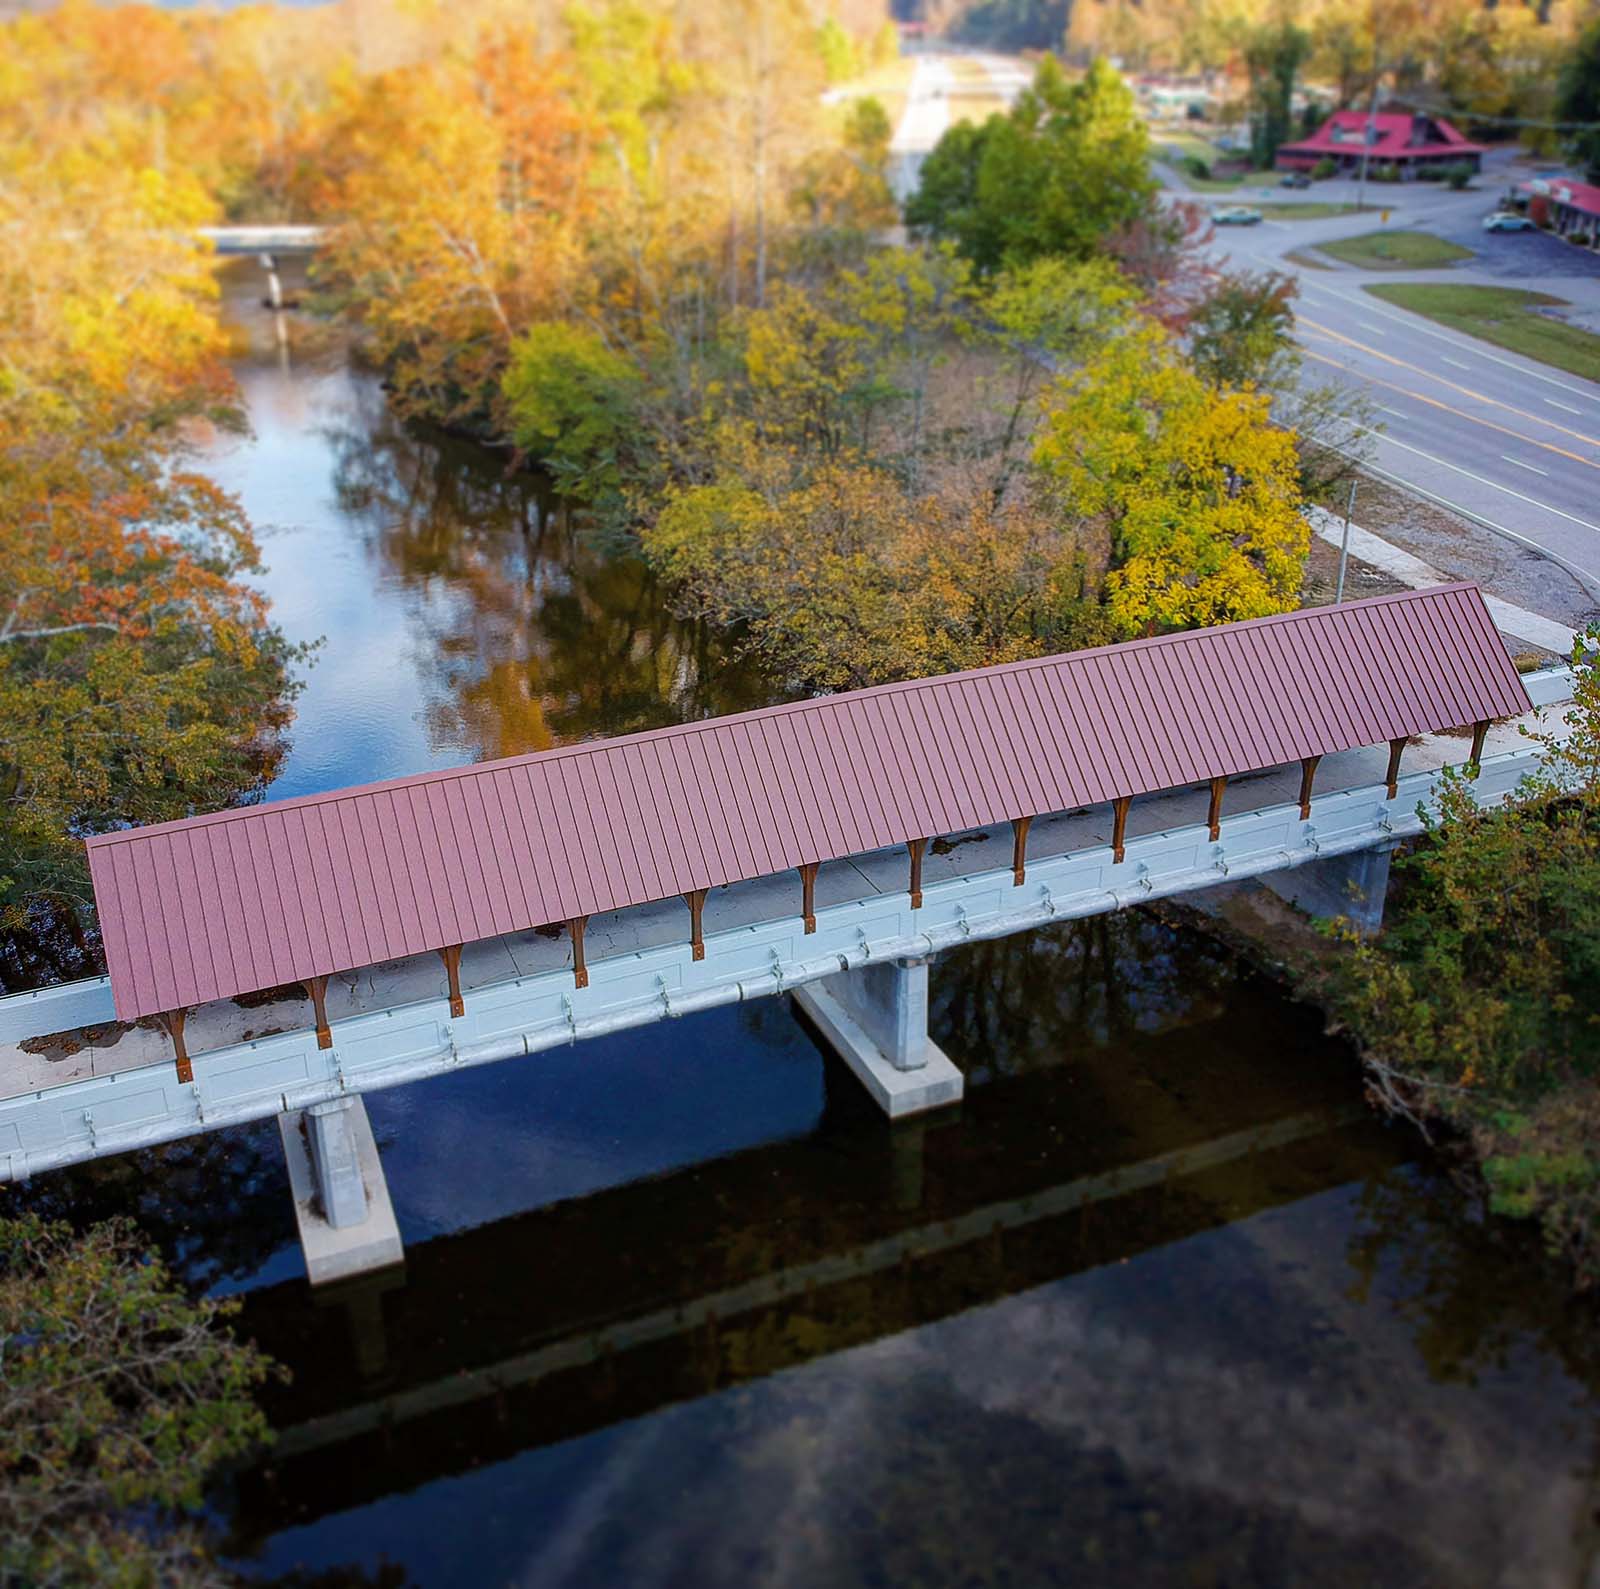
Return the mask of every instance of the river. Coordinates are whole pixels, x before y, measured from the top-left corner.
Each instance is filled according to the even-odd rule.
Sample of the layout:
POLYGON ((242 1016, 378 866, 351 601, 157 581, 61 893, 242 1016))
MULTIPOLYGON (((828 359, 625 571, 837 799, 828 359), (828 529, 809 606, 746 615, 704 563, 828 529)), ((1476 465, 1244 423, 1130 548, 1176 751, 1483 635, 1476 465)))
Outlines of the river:
MULTIPOLYGON (((278 1445, 217 1485, 211 1504, 225 1555, 248 1574, 307 1583, 572 1586, 1521 1585, 1590 1589, 1600 1581, 1600 1342, 1527 1231, 1491 1219, 1413 1135, 1370 1116, 1351 1055, 1303 1008, 1209 937, 1136 911, 945 955, 934 968, 935 1036, 969 1077, 960 1110, 892 1130, 779 1000, 760 1002, 375 1095, 368 1100, 408 1255, 405 1272, 313 1296, 305 1284, 275 1126, 267 1123, 45 1179, 38 1195, 70 1213, 136 1212, 188 1280, 242 1298, 240 1324, 294 1373, 268 1400, 278 1445)), ((323 637, 274 794, 298 794, 758 703, 771 687, 667 612, 646 571, 592 547, 495 458, 396 426, 376 383, 297 322, 287 361, 274 348, 250 266, 226 273, 231 310, 252 341, 238 364, 253 434, 213 445, 205 464, 260 525, 275 615, 295 640, 323 637)))

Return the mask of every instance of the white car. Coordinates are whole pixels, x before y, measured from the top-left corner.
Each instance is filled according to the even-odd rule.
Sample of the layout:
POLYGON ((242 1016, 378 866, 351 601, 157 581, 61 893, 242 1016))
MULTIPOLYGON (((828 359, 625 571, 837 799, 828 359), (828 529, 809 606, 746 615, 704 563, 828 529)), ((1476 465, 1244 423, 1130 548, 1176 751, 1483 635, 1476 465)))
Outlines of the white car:
POLYGON ((1534 224, 1528 217, 1515 212, 1503 211, 1493 213, 1483 219, 1482 226, 1485 231, 1494 232, 1514 232, 1535 229, 1534 224))

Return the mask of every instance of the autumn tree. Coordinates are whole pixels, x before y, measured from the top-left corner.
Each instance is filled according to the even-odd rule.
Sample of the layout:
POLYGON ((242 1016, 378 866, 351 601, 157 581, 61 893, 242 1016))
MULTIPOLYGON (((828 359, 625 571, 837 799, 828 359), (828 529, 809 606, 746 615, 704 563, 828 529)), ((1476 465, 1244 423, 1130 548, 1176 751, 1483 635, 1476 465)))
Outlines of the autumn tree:
POLYGON ((194 179, 137 163, 138 136, 114 119, 99 135, 58 143, 36 104, 0 99, 0 366, 0 722, 0 946, 0 979, 29 981, 59 968, 46 944, 64 934, 73 966, 93 968, 82 947, 88 894, 81 835, 125 821, 158 820, 229 803, 258 789, 280 751, 293 653, 270 624, 260 597, 240 580, 257 558, 249 528, 234 502, 185 466, 187 424, 231 417, 208 254, 192 230, 215 213, 194 179))
POLYGON ((1584 31, 1576 46, 1561 68, 1556 109, 1561 120, 1587 125, 1572 135, 1573 149, 1585 166, 1590 180, 1600 182, 1600 19, 1596 19, 1584 31))
POLYGON ((1057 383, 1036 447, 1037 462, 1054 480, 1065 512, 1102 527, 1111 545, 1106 601, 1113 628, 1121 637, 1226 622, 1288 610, 1296 604, 1307 547, 1293 436, 1271 424, 1268 399, 1262 394, 1212 389, 1183 361, 1172 339, 1155 326, 1110 340, 1097 354, 1057 383))
POLYGON ((948 132, 924 162, 918 191, 907 205, 906 220, 935 238, 948 238, 982 273, 1050 254, 1082 259, 1094 253, 1111 233, 1136 221, 1149 210, 1156 188, 1149 169, 1147 135, 1130 91, 1115 70, 1098 58, 1079 81, 1072 83, 1052 57, 1040 63, 1033 85, 1005 115, 994 115, 979 129, 959 124, 948 132))
POLYGON ((161 1258, 145 1250, 129 1222, 113 1220, 76 1235, 65 1225, 25 1216, 0 1223, 0 1582, 35 1585, 194 1586, 224 1582, 197 1522, 205 1483, 217 1465, 263 1442, 269 1431, 252 1393, 273 1372, 268 1360, 225 1328, 238 1304, 190 1300, 173 1282, 161 1258))

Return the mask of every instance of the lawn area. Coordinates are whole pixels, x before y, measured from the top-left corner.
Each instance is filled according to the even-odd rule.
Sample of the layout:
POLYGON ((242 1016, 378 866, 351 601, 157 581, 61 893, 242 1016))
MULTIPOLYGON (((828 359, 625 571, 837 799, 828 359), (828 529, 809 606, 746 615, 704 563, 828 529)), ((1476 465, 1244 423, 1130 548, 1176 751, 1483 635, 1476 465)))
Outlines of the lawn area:
POLYGON ((908 97, 911 80, 916 70, 916 60, 911 57, 900 57, 838 87, 838 94, 830 107, 834 124, 842 126, 851 102, 858 97, 875 97, 883 107, 893 128, 898 127, 908 97))
POLYGON ((1302 220, 1321 219, 1350 214, 1359 213, 1356 204, 1309 200, 1305 201, 1264 202, 1256 206, 1273 219, 1286 220, 1302 220))
POLYGON ((951 92, 946 96, 951 122, 967 121, 981 126, 992 114, 1005 112, 1008 107, 1007 102, 996 89, 982 87, 975 87, 969 91, 963 88, 951 92))
POLYGON ((1365 290, 1386 302, 1420 314, 1436 322, 1581 377, 1600 381, 1600 336, 1535 312, 1536 307, 1562 304, 1565 300, 1522 289, 1455 284, 1386 283, 1369 285, 1365 290))
POLYGON ((1379 231, 1348 239, 1327 242, 1317 245, 1321 251, 1342 262, 1367 269, 1402 269, 1440 266, 1472 257, 1472 251, 1428 234, 1404 231, 1387 232, 1379 231))

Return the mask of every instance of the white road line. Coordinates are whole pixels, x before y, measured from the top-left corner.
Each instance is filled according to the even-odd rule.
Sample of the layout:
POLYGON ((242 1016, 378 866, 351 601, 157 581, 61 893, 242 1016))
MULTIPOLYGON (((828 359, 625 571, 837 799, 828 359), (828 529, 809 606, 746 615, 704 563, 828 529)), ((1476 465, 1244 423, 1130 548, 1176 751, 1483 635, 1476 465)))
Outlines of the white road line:
POLYGON ((1359 321, 1358 324, 1365 330, 1372 334, 1380 336, 1385 334, 1384 328, 1372 325, 1369 322, 1359 321))
POLYGON ((1502 454, 1502 459, 1507 462, 1539 475, 1548 478, 1548 471, 1539 468, 1508 455, 1502 454))
MULTIPOLYGON (((1399 448, 1461 475, 1600 535, 1600 525, 1580 518, 1525 494, 1476 474, 1446 460, 1370 427, 1359 426, 1355 427, 1373 436, 1381 443, 1399 448)), ((1543 553, 1564 566, 1568 566, 1564 558, 1530 538, 1491 521, 1484 520, 1497 530, 1543 553)), ((1448 503, 1466 513, 1482 518, 1476 511, 1459 504, 1448 503)), ((1595 576, 1585 575, 1592 580, 1595 576)))
MULTIPOLYGON (((1301 276, 1303 294, 1310 299, 1323 292, 1340 302, 1377 314, 1381 318, 1404 326, 1417 333, 1462 349, 1463 341, 1472 341, 1463 334, 1446 332, 1419 315, 1374 307, 1374 300, 1368 295, 1357 296, 1316 283, 1308 283, 1307 276, 1301 276)), ((1522 363, 1495 353, 1486 344, 1463 349, 1478 357, 1511 369, 1525 379, 1537 380, 1590 402, 1600 403, 1600 393, 1575 386, 1522 363)))
POLYGON ((1569 405, 1547 397, 1542 399, 1546 403, 1572 414, 1581 416, 1581 410, 1569 405))
MULTIPOLYGON (((1457 369, 1470 373, 1470 366, 1457 360, 1441 355, 1441 361, 1457 369)), ((1575 408, 1572 412, 1579 412, 1575 408)))

